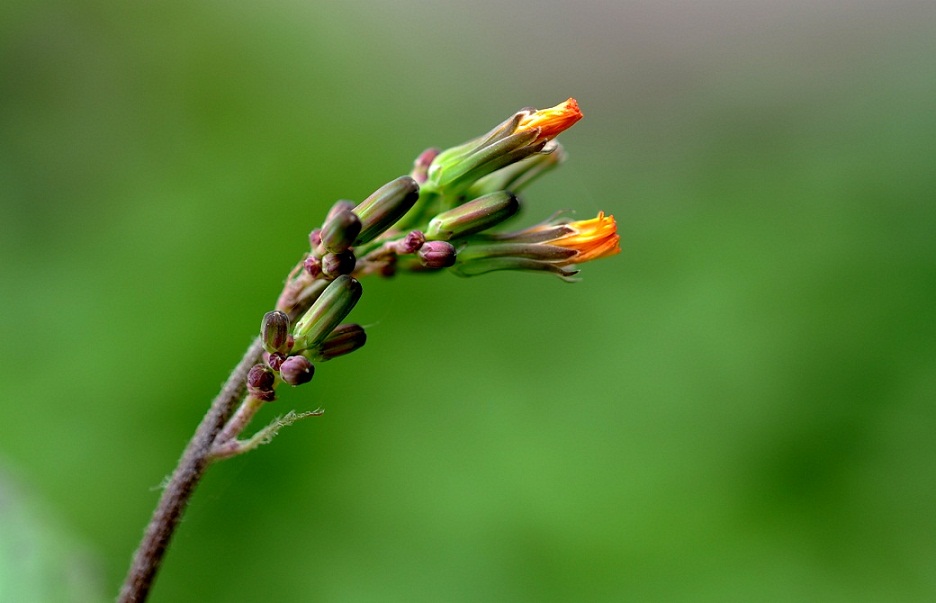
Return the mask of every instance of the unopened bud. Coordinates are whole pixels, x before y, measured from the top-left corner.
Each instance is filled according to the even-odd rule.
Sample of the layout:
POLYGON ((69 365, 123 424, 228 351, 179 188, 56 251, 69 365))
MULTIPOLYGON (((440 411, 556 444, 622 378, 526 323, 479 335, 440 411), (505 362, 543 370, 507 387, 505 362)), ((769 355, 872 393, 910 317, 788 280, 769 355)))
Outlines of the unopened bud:
POLYGON ((372 240, 396 223, 415 204, 419 197, 419 186, 411 176, 402 176, 384 185, 359 204, 353 211, 359 217, 362 227, 355 244, 363 244, 372 240))
POLYGON ((283 362, 285 361, 286 357, 283 353, 269 353, 264 355, 267 363, 274 371, 278 371, 283 362))
POLYGON ((481 146, 467 155, 454 157, 444 162, 441 157, 437 158, 430 170, 429 177, 439 188, 452 189, 456 190, 500 169, 517 162, 543 149, 548 141, 538 139, 538 130, 534 128, 529 130, 520 130, 485 146, 481 146))
POLYGON ((519 211, 520 205, 516 197, 508 191, 499 191, 475 199, 448 211, 441 213, 431 220, 426 233, 427 239, 444 240, 477 233, 499 224, 519 211))
POLYGON ((284 382, 295 387, 311 381, 314 375, 314 366, 308 359, 300 355, 288 357, 283 363, 280 368, 280 375, 284 382))
POLYGON ((541 151, 518 162, 500 169, 482 178, 470 187, 468 195, 477 196, 501 190, 509 190, 514 193, 518 193, 543 174, 559 166, 566 159, 566 153, 560 144, 553 139, 545 145, 541 151))
POLYGON ((326 221, 330 220, 339 213, 343 211, 350 211, 354 209, 355 205, 354 201, 346 200, 337 200, 330 209, 326 217, 326 221))
POLYGON ((265 350, 270 353, 279 352, 287 352, 289 347, 289 332, 290 322, 288 317, 284 312, 278 311, 272 311, 266 313, 263 318, 261 326, 261 338, 265 350))
POLYGON ((356 324, 343 324, 338 327, 314 350, 314 354, 309 357, 314 361, 326 361, 355 351, 363 347, 366 341, 366 334, 364 328, 356 324))
POLYGON ((455 262, 456 258, 456 252, 454 246, 447 242, 443 241, 428 241, 419 250, 418 255, 420 262, 424 267, 436 269, 444 268, 452 266, 455 262))
POLYGON ((275 399, 275 392, 274 388, 276 379, 274 372, 269 368, 261 364, 253 366, 248 373, 247 380, 248 393, 255 398, 266 401, 271 401, 275 399))
POLYGON ((426 181, 429 167, 434 159, 440 154, 440 149, 436 148, 430 148, 421 153, 414 162, 414 164, 411 175, 418 184, 422 184, 426 181))
POLYGON ((421 231, 415 230, 409 233, 402 239, 396 242, 395 250, 397 254, 404 255, 416 253, 426 241, 425 235, 421 231))
POLYGON ((309 237, 310 246, 313 250, 321 244, 321 229, 315 229, 310 232, 309 237))
POLYGON ((357 238, 361 230, 362 225, 360 220, 356 214, 349 210, 343 210, 325 220, 321 233, 321 240, 325 250, 331 253, 340 253, 347 250, 357 238))
POLYGON ((356 264, 356 259, 354 253, 349 249, 339 253, 329 253, 324 256, 321 261, 321 270, 323 275, 327 278, 335 278, 343 274, 349 274, 353 272, 356 264))
POLYGON ((322 264, 320 259, 312 255, 308 255, 303 261, 303 268, 311 277, 316 278, 322 274, 322 264))
POLYGON ((331 282, 295 325, 293 334, 295 339, 294 350, 303 350, 315 347, 324 340, 347 315, 361 297, 362 288, 359 282, 347 275, 341 275, 331 282))

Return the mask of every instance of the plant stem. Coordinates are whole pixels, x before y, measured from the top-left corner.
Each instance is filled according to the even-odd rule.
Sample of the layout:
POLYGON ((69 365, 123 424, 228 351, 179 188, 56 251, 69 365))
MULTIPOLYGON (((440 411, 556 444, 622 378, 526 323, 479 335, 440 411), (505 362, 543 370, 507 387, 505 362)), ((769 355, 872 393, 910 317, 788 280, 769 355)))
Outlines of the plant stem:
POLYGON ((213 402, 182 455, 161 497, 134 557, 129 571, 118 597, 118 603, 143 603, 147 597, 168 545, 188 502, 210 461, 209 457, 213 443, 245 391, 247 375, 251 367, 261 359, 263 348, 258 337, 249 347, 213 402))

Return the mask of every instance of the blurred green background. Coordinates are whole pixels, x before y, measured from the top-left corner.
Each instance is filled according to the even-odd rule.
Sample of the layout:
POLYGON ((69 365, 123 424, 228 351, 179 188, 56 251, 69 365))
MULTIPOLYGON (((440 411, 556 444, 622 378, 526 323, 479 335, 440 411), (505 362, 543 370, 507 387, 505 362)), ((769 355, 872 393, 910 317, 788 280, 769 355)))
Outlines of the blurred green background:
POLYGON ((213 468, 197 493, 153 591, 152 601, 848 601, 936 601, 936 8, 931 1, 655 1, 152 2, 7 0, 0 5, 0 458, 7 494, 21 502, 0 508, 0 600, 83 601, 90 582, 105 600, 115 594, 166 475, 221 383, 252 337, 311 230, 336 198, 358 199, 402 172, 424 147, 461 143, 526 105, 546 107, 575 95, 587 117, 562 138, 571 160, 527 191, 525 224, 567 207, 588 218, 602 208, 618 219, 624 253, 584 267, 583 282, 571 286, 541 275, 499 273, 468 280, 446 275, 368 281, 354 318, 371 328, 363 351, 321 367, 312 385, 286 393, 260 417, 323 406, 325 416, 290 427, 271 446, 213 468), (52 589, 85 575, 69 599, 52 589), (35 562, 32 574, 15 568, 26 554, 35 562), (71 564, 77 550, 96 570, 71 564))

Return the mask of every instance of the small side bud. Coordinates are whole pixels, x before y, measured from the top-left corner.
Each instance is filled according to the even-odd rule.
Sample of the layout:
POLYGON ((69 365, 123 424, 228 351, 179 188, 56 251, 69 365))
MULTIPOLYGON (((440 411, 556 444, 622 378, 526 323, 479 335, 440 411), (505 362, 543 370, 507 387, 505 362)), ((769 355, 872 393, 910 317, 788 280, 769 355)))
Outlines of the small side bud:
POLYGON ((289 351, 289 332, 290 322, 288 317, 284 312, 278 311, 272 311, 266 313, 263 318, 261 326, 261 338, 265 350, 270 353, 280 352, 281 353, 289 351))
POLYGON ((359 217, 362 227, 355 244, 359 245, 371 241, 393 225, 415 204, 419 197, 419 185, 411 176, 403 176, 384 185, 359 204, 353 211, 359 217))
POLYGON ((349 249, 339 253, 329 253, 324 256, 321 261, 321 272, 327 278, 335 278, 343 274, 349 274, 353 272, 356 264, 356 259, 354 253, 349 249))
POLYGON ((350 248, 360 233, 362 226, 361 222, 357 215, 349 210, 343 210, 326 220, 321 230, 321 240, 325 250, 331 253, 341 253, 350 248))
POLYGON ((308 255, 303 261, 303 268, 311 277, 316 278, 322 274, 322 264, 320 259, 312 255, 308 255))
POLYGON ((445 240, 477 233, 492 227, 511 217, 519 211, 520 207, 518 199, 508 191, 499 191, 475 199, 438 215, 432 219, 426 232, 426 237, 431 240, 445 240))
POLYGON ((321 229, 315 229, 310 232, 309 237, 310 246, 313 250, 317 248, 321 243, 321 229))
POLYGON ((265 353, 265 359, 268 365, 275 371, 279 371, 280 367, 286 358, 285 354, 279 353, 265 353))
POLYGON ((361 283, 347 275, 341 275, 331 282, 295 325, 293 335, 295 340, 294 345, 294 350, 303 350, 313 348, 322 342, 341 322, 353 308, 360 298, 362 293, 361 283))
POLYGON ((314 375, 314 366, 308 359, 300 355, 288 357, 280 368, 280 375, 284 382, 295 387, 311 381, 314 375))
POLYGON ((454 246, 447 242, 441 241, 429 241, 420 248, 418 255, 420 262, 424 267, 436 269, 446 268, 454 265, 456 258, 456 252, 454 246))
POLYGON ((364 346, 366 342, 366 334, 364 328, 357 324, 343 324, 336 328, 314 351, 309 357, 314 361, 325 361, 354 352, 364 346))
POLYGON ((261 364, 257 364, 252 367, 248 373, 247 380, 248 393, 252 396, 260 400, 271 401, 275 399, 275 392, 274 388, 276 380, 274 372, 269 368, 261 364))
POLYGON ((395 248, 396 253, 400 255, 406 255, 416 253, 422 246, 425 242, 426 238, 423 232, 416 230, 409 233, 401 240, 396 243, 395 248))
POLYGON ((430 148, 421 153, 414 162, 414 165, 411 174, 412 178, 419 184, 423 183, 427 180, 429 167, 434 159, 439 155, 441 149, 435 148, 430 148))

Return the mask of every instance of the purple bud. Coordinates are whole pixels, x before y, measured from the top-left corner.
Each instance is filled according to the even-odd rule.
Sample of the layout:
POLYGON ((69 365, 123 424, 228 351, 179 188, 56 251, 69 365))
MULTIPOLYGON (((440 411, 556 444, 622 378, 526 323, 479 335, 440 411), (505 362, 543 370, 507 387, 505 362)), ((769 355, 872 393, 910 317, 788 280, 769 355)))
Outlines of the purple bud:
POLYGON ((420 248, 418 255, 421 264, 426 267, 436 269, 445 268, 454 265, 456 257, 456 253, 455 249, 450 243, 442 241, 429 241, 420 248))
POLYGON ((302 356, 298 355, 287 358, 280 368, 280 375, 284 382, 293 386, 297 386, 309 382, 312 378, 314 374, 314 367, 310 361, 302 356))
POLYGON ((361 230, 361 222, 357 215, 349 210, 343 210, 327 219, 321 230, 321 241, 326 251, 333 253, 340 253, 351 247, 361 230))
POLYGON ((286 357, 283 353, 270 353, 265 355, 266 360, 268 365, 275 371, 279 371, 282 364, 285 361, 286 357))
POLYGON ((248 392, 254 397, 261 400, 270 401, 275 400, 275 392, 274 387, 276 379, 275 375, 271 369, 263 365, 259 364, 253 366, 248 373, 247 382, 248 392))
POLYGON ((309 237, 310 245, 313 250, 318 247, 321 243, 321 229, 315 229, 310 232, 309 237))
POLYGON ((264 348, 268 352, 288 352, 288 347, 289 332, 290 322, 288 317, 284 312, 278 311, 272 311, 266 313, 263 318, 261 326, 261 338, 264 348))
POLYGON ((303 266, 305 270, 308 274, 314 278, 317 278, 321 274, 322 270, 322 266, 320 260, 314 256, 309 255, 303 262, 303 266))
POLYGON ((354 254, 351 250, 347 250, 340 253, 329 253, 324 256, 321 261, 321 266, 322 274, 328 278, 335 278, 343 274, 349 274, 353 272, 356 264, 356 259, 354 254))
POLYGON ((412 178, 419 184, 424 183, 427 179, 429 167, 436 156, 440 153, 440 149, 436 148, 430 148, 421 153, 414 162, 413 169, 411 173, 412 178))
POLYGON ((397 254, 403 255, 416 253, 422 246, 425 242, 425 236, 422 231, 414 230, 406 235, 403 239, 397 242, 395 250, 397 254))

